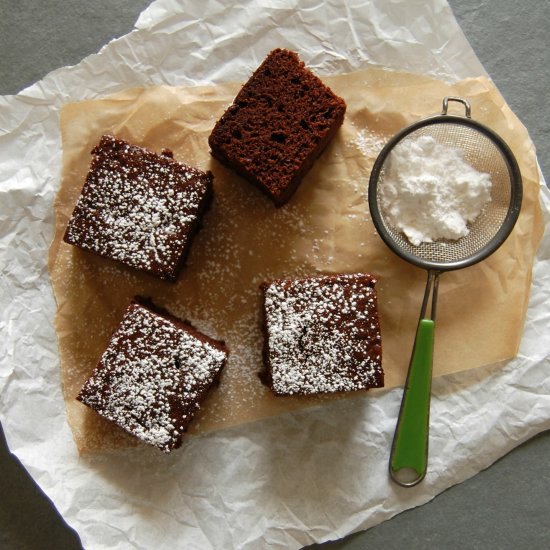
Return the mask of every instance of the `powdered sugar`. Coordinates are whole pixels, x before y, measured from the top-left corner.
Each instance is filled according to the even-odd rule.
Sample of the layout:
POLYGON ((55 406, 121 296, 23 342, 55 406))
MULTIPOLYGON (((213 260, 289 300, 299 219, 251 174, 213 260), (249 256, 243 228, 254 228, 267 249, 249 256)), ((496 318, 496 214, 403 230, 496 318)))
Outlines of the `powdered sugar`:
POLYGON ((355 138, 353 142, 365 157, 375 159, 387 141, 378 133, 366 128, 363 129, 357 129, 355 138))
POLYGON ((173 278, 176 274, 208 192, 209 176, 200 171, 177 162, 165 154, 159 155, 110 136, 103 136, 99 145, 94 150, 94 159, 84 187, 67 228, 65 240, 82 248, 162 277, 173 278))
POLYGON ((381 345, 376 296, 374 287, 375 279, 367 274, 357 274, 274 281, 266 286, 264 299, 267 346, 268 373, 273 391, 281 395, 325 393, 363 389, 384 385, 381 365, 381 345))
POLYGON ((223 350, 195 336, 192 332, 138 304, 132 304, 128 309, 119 327, 113 336, 96 369, 81 391, 78 399, 143 441, 156 446, 167 452, 178 446, 183 432, 199 408, 202 400, 225 362, 226 354, 223 350))
POLYGON ((444 239, 456 240, 469 234, 468 224, 474 222, 491 198, 491 181, 489 175, 478 171, 465 161, 463 150, 439 144, 432 136, 422 136, 415 139, 406 139, 395 147, 388 158, 385 176, 380 183, 380 206, 389 223, 404 233, 413 245, 444 239))

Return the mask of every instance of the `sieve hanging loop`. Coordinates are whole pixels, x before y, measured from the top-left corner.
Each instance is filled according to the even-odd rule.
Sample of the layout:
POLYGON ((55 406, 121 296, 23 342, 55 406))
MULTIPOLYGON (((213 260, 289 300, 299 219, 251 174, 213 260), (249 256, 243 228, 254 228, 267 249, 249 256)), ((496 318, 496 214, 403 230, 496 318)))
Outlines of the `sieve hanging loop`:
POLYGON ((449 102, 454 101, 462 104, 465 108, 465 118, 471 118, 471 107, 470 103, 466 100, 462 98, 454 96, 448 96, 443 99, 443 104, 442 115, 448 115, 448 110, 449 102))
POLYGON ((471 118, 470 102, 461 98, 449 96, 443 99, 443 114, 423 119, 403 129, 390 139, 379 154, 371 171, 368 194, 370 213, 377 232, 388 247, 401 258, 429 272, 423 301, 389 462, 390 477, 401 486, 410 487, 420 482, 426 475, 428 460, 429 418, 435 315, 439 277, 442 272, 465 268, 483 260, 499 248, 511 232, 519 215, 522 199, 522 180, 517 161, 506 143, 493 130, 471 118), (491 179, 491 200, 469 226, 468 234, 456 240, 442 239, 412 244, 401 230, 393 225, 380 205, 382 187, 387 176, 392 150, 402 142, 426 135, 442 146, 462 150, 466 162, 480 172, 488 173, 491 179), (465 116, 447 114, 450 101, 461 103, 465 109, 465 116), (427 315, 429 301, 431 300, 431 313, 427 315))

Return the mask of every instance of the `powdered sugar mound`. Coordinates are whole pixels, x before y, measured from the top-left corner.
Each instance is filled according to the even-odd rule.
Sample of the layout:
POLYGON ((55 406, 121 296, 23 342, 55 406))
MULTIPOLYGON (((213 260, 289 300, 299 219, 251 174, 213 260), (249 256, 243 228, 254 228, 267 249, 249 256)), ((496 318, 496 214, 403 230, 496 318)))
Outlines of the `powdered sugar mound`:
POLYGON ((415 139, 406 139, 396 146, 389 156, 385 176, 380 184, 380 206, 389 223, 404 233, 413 245, 444 239, 456 240, 469 234, 468 223, 474 222, 491 198, 491 180, 489 175, 478 171, 465 161, 463 150, 439 144, 432 136, 422 136, 415 139))

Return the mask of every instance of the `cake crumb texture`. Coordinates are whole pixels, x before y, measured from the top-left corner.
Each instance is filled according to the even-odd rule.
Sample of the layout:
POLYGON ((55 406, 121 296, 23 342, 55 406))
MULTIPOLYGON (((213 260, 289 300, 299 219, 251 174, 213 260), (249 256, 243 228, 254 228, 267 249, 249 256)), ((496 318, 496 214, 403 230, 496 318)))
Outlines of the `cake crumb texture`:
POLYGON ((307 69, 296 53, 281 48, 271 52, 242 88, 231 105, 216 124, 209 138, 212 155, 268 194, 277 206, 283 205, 295 191, 304 176, 330 141, 343 121, 346 108, 344 100, 337 96, 315 75, 307 69))
POLYGON ((376 279, 370 274, 345 274, 297 279, 278 280, 262 285, 264 296, 264 316, 266 381, 276 395, 300 395, 349 391, 384 386, 384 378, 381 360, 381 337, 375 287, 376 279))

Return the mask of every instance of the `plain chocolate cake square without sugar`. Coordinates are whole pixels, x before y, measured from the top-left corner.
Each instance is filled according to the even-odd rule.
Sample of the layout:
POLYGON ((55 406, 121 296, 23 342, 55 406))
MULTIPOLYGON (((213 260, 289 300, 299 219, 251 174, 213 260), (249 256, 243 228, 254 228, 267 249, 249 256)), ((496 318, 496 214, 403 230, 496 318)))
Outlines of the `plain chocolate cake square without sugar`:
POLYGON ((200 407, 211 387, 216 384, 227 359, 228 351, 223 342, 211 338, 199 332, 191 325, 150 304, 134 300, 129 306, 95 369, 80 391, 77 399, 140 440, 157 447, 167 453, 181 445, 182 435, 200 407))
POLYGON ((297 279, 280 279, 262 284, 264 308, 264 356, 265 370, 262 374, 262 378, 276 395, 307 395, 348 391, 380 387, 384 385, 380 328, 375 287, 376 279, 371 274, 339 274, 297 279))
POLYGON ((277 49, 272 51, 244 85, 231 105, 216 124, 209 138, 212 155, 269 195, 277 207, 283 205, 296 190, 302 179, 331 140, 343 121, 346 109, 345 101, 339 97, 305 66, 296 53, 283 49, 277 49))
POLYGON ((65 232, 64 241, 87 251, 121 262, 126 265, 164 279, 175 279, 184 263, 194 235, 197 231, 201 217, 208 205, 212 194, 213 175, 173 160, 171 151, 166 150, 158 154, 109 135, 104 135, 97 146, 92 150, 93 159, 82 190, 65 232))

